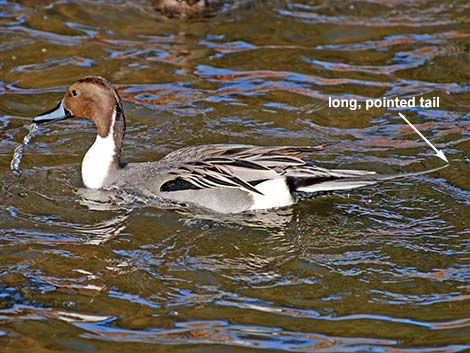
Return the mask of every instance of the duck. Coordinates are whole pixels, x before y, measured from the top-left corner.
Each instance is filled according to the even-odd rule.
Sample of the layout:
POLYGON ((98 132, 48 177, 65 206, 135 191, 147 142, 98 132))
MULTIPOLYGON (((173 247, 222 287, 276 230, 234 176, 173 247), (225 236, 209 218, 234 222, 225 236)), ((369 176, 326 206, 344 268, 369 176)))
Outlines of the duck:
POLYGON ((211 9, 215 8, 217 4, 220 5, 221 1, 219 0, 154 0, 154 6, 156 10, 161 12, 165 15, 171 18, 176 18, 185 19, 195 17, 207 12, 211 9))
POLYGON ((303 146, 260 146, 244 144, 219 144, 188 146, 171 152, 156 162, 124 163, 121 158, 126 126, 125 115, 121 99, 117 91, 108 80, 99 76, 87 76, 72 83, 67 89, 64 96, 55 108, 33 118, 35 124, 59 121, 75 117, 85 118, 94 122, 97 130, 96 139, 85 154, 81 166, 81 175, 84 188, 104 190, 119 190, 167 203, 219 213, 231 214, 285 207, 300 201, 338 191, 346 191, 413 174, 386 175, 367 170, 329 169, 317 165, 308 157, 323 150, 327 145, 303 146))

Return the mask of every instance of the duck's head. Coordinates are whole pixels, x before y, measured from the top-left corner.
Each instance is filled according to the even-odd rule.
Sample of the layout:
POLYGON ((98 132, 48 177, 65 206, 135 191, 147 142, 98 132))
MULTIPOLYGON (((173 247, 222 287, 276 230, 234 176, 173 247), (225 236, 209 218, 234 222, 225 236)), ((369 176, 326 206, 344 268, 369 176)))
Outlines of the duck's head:
POLYGON ((120 157, 125 128, 125 118, 120 98, 117 92, 106 79, 96 76, 89 76, 76 81, 69 86, 63 98, 59 103, 57 107, 32 119, 36 123, 42 123, 63 120, 76 116, 89 119, 95 122, 97 129, 97 136, 95 141, 86 153, 82 163, 82 177, 84 185, 89 188, 102 188, 114 170, 121 167, 120 157))
POLYGON ((76 81, 69 86, 63 98, 55 108, 34 118, 32 122, 41 123, 64 120, 75 116, 89 119, 95 122, 98 131, 98 135, 105 138, 115 126, 117 121, 122 120, 122 125, 124 125, 124 117, 121 100, 117 92, 107 80, 98 76, 88 76, 76 81))

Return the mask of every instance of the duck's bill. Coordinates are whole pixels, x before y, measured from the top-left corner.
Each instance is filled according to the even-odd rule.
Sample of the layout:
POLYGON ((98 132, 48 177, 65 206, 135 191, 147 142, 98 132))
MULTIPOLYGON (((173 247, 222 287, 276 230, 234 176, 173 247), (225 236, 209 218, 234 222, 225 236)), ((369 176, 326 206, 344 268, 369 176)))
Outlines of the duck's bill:
POLYGON ((33 122, 38 123, 38 124, 47 122, 64 120, 68 118, 72 117, 72 115, 68 110, 64 108, 63 103, 61 100, 57 107, 40 115, 36 116, 33 120, 33 122))

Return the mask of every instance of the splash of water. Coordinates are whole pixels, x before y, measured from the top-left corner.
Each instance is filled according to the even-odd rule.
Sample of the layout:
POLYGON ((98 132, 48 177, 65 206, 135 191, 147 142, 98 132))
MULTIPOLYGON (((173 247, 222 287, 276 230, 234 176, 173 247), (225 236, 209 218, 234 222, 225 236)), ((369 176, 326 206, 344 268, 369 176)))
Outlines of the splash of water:
POLYGON ((30 131, 28 133, 24 138, 22 143, 15 148, 12 160, 11 161, 10 166, 12 171, 15 175, 20 176, 21 174, 19 167, 23 154, 24 148, 30 143, 31 139, 35 136, 36 132, 38 129, 38 124, 34 123, 31 124, 25 127, 30 131))

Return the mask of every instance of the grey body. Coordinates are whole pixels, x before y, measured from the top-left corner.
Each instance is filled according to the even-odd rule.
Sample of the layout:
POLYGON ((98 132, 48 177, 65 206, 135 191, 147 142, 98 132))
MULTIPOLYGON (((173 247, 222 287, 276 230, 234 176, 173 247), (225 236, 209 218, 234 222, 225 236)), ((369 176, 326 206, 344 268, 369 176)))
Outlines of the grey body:
MULTIPOLYGON (((317 194, 338 189, 350 189, 346 181, 365 185, 377 182, 377 180, 362 180, 358 178, 376 174, 368 171, 330 170, 314 166, 298 157, 321 150, 322 146, 308 147, 281 146, 263 147, 248 145, 207 145, 205 146, 191 146, 172 152, 159 161, 144 163, 131 163, 110 173, 105 183, 105 188, 115 188, 136 192, 143 196, 199 207, 222 213, 236 213, 251 210, 255 201, 257 183, 277 178, 290 184, 289 192, 291 193, 293 203, 300 198, 310 198, 315 196, 315 192, 302 191, 300 185, 306 190, 316 184, 320 187, 341 179, 340 185, 333 184, 325 190, 319 190, 317 194), (200 180, 212 176, 219 179, 229 175, 237 178, 233 186, 205 185, 199 189, 191 189, 162 191, 162 186, 178 177, 193 183, 194 173, 198 173, 200 180)), ((281 197, 275 192, 265 196, 274 199, 281 197)), ((282 188, 279 193, 284 193, 282 188)))
MULTIPOLYGON (((223 213, 237 213, 249 210, 253 205, 254 192, 248 188, 242 183, 238 185, 236 179, 232 187, 222 186, 203 187, 199 189, 190 189, 174 191, 161 191, 162 185, 173 180, 177 177, 187 178, 197 172, 207 179, 208 167, 217 168, 210 171, 212 176, 219 178, 230 174, 250 185, 258 181, 281 177, 288 169, 298 165, 308 165, 293 155, 301 155, 320 150, 321 146, 311 147, 263 147, 248 145, 239 145, 221 144, 216 145, 189 146, 172 152, 159 161, 143 163, 130 163, 119 169, 112 171, 107 179, 105 187, 131 190, 145 196, 151 196, 172 202, 201 207, 223 213), (236 166, 240 161, 243 166, 236 166), (275 160, 280 158, 285 159, 284 161, 275 160)), ((277 195, 269 195, 275 198, 277 195)))

